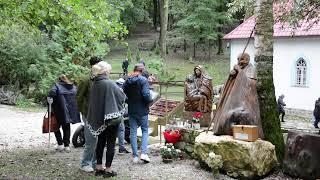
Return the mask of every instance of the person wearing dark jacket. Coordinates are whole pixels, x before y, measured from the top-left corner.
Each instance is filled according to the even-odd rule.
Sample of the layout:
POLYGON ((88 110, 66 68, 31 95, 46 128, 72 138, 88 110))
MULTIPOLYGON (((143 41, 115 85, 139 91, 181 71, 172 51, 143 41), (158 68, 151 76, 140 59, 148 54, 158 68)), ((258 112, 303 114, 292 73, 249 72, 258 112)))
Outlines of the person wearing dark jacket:
POLYGON ((315 118, 314 126, 315 128, 319 128, 318 125, 318 124, 320 121, 320 98, 318 98, 315 103, 315 107, 313 113, 313 114, 315 118))
MULTIPOLYGON (((92 134, 89 130, 87 124, 87 115, 89 100, 90 88, 91 80, 89 75, 88 75, 82 79, 79 83, 78 86, 78 90, 77 99, 79 111, 80 111, 82 115, 82 119, 84 123, 84 129, 85 145, 80 163, 80 169, 86 172, 93 172, 95 168, 96 164, 96 158, 95 153, 97 138, 92 135, 92 134)), ((95 56, 90 58, 90 63, 91 67, 96 64, 103 60, 95 56)))
POLYGON ((121 121, 125 112, 125 106, 124 108, 125 99, 125 95, 121 89, 112 81, 108 79, 108 75, 110 74, 111 70, 111 65, 103 61, 102 61, 92 67, 92 73, 94 77, 92 85, 90 91, 89 101, 88 116, 88 128, 93 135, 98 137, 96 149, 96 156, 97 162, 95 176, 112 177, 117 175, 117 172, 112 171, 111 166, 113 160, 115 149, 115 145, 119 124, 121 121), (105 168, 103 167, 102 162, 103 155, 105 146, 107 147, 106 154, 105 168))
POLYGON ((142 137, 141 154, 140 159, 146 163, 151 162, 147 154, 148 138, 148 131, 149 123, 148 121, 149 105, 152 101, 149 88, 149 84, 146 78, 141 75, 144 69, 144 64, 137 64, 134 68, 134 73, 130 74, 128 78, 125 82, 123 86, 124 91, 127 96, 128 110, 129 119, 130 125, 130 138, 133 156, 133 162, 137 164, 139 160, 138 156, 137 137, 137 130, 138 126, 141 126, 142 133, 142 137))
POLYGON ((286 105, 283 100, 285 96, 283 94, 279 96, 277 103, 278 111, 280 117, 281 114, 282 118, 281 116, 281 121, 284 122, 285 111, 284 106, 286 106, 286 105))
POLYGON ((76 96, 77 92, 76 86, 71 83, 65 75, 61 75, 59 78, 59 82, 55 84, 49 92, 48 96, 53 98, 53 111, 56 117, 59 124, 62 128, 63 132, 63 138, 59 129, 54 133, 57 141, 57 145, 56 150, 62 151, 63 149, 68 152, 71 150, 69 146, 70 142, 70 123, 74 124, 81 122, 80 117, 80 113, 78 112, 76 96), (64 149, 63 147, 64 144, 64 149))
POLYGON ((127 75, 128 71, 129 62, 127 57, 122 63, 123 75, 127 75))

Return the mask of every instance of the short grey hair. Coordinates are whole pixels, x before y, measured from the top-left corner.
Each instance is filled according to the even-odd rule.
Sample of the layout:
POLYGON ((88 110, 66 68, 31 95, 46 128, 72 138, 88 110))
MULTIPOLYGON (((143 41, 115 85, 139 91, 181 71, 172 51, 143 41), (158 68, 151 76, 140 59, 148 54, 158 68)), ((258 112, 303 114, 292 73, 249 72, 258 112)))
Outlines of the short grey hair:
POLYGON ((102 75, 109 75, 112 69, 112 66, 108 63, 104 61, 100 61, 100 62, 92 66, 92 74, 93 76, 102 75))

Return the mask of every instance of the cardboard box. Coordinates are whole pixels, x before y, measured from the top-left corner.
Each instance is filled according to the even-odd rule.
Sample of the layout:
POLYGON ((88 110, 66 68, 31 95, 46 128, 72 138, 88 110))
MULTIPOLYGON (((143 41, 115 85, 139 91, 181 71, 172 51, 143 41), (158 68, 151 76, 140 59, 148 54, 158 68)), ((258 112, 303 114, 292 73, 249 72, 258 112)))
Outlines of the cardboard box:
POLYGON ((258 127, 254 125, 234 125, 233 128, 233 135, 234 139, 241 140, 245 141, 252 142, 258 139, 258 127))

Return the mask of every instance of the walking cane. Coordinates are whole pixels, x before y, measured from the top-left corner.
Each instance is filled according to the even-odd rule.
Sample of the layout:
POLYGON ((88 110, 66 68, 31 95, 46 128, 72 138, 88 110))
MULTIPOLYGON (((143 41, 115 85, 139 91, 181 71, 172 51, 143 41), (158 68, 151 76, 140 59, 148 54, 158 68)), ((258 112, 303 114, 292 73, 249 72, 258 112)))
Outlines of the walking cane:
POLYGON ((49 97, 47 97, 47 101, 49 105, 48 112, 49 126, 49 134, 48 132, 49 136, 48 143, 48 148, 50 148, 50 139, 51 125, 51 113, 52 109, 50 108, 53 106, 51 106, 53 102, 53 98, 49 97))

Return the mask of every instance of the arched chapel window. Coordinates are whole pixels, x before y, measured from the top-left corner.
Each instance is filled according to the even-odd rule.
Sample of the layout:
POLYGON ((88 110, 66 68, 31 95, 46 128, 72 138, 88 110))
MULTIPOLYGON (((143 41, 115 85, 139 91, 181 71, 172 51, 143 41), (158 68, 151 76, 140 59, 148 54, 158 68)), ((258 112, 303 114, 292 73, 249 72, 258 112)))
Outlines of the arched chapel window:
POLYGON ((307 82, 307 65, 306 61, 302 58, 298 59, 298 60, 296 64, 296 85, 299 86, 305 86, 307 85, 306 80, 307 82))

